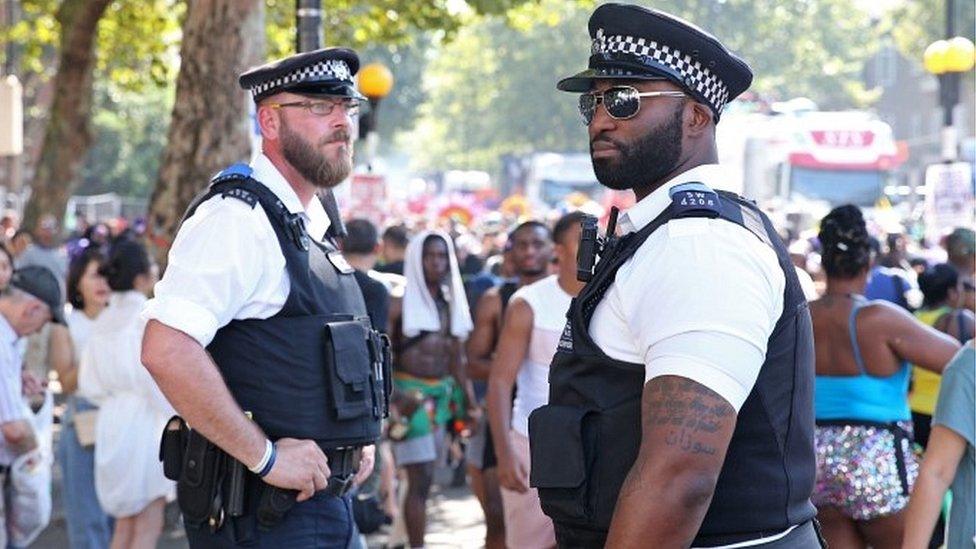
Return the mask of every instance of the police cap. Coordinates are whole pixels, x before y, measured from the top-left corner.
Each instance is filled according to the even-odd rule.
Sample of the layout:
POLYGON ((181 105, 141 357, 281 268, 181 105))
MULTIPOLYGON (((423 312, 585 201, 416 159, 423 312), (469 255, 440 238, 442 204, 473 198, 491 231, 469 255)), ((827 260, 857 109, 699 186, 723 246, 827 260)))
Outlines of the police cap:
POLYGON ((359 69, 359 58, 355 51, 347 48, 331 47, 298 54, 247 70, 239 78, 239 83, 243 89, 250 91, 255 102, 277 93, 288 92, 304 95, 350 97, 365 99, 356 89, 353 78, 359 69))
POLYGON ((598 7, 590 18, 588 28, 592 43, 588 69, 560 81, 557 85, 558 90, 581 93, 589 91, 596 79, 666 80, 677 84, 698 101, 709 106, 717 119, 726 104, 748 88, 751 84, 753 75, 747 63, 730 51, 716 38, 693 24, 661 11, 634 5, 607 3, 598 7))

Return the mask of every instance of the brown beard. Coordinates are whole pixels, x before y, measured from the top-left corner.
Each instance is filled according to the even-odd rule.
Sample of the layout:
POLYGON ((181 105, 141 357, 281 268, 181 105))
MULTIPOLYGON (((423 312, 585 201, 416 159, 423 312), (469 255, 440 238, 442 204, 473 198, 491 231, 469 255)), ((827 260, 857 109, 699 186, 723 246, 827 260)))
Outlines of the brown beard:
MULTIPOLYGON (((328 159, 324 153, 319 150, 297 132, 293 131, 282 116, 280 137, 283 156, 304 178, 317 187, 322 188, 331 188, 336 186, 348 176, 352 169, 352 159, 351 154, 341 155, 339 159, 333 162, 328 159)), ((322 139, 318 144, 319 147, 337 141, 344 141, 351 152, 351 143, 348 131, 344 130, 339 130, 322 139)))

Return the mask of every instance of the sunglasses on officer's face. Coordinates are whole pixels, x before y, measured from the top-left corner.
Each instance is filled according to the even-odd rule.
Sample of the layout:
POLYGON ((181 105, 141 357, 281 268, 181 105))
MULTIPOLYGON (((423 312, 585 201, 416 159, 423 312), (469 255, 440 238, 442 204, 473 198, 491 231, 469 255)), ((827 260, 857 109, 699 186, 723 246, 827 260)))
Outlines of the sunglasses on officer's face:
POLYGON ((682 91, 664 91, 642 92, 631 86, 615 86, 600 92, 592 92, 581 94, 579 101, 579 110, 585 126, 591 125, 597 106, 602 102, 610 117, 617 120, 624 120, 632 118, 639 113, 642 97, 671 97, 678 98, 688 96, 682 91))

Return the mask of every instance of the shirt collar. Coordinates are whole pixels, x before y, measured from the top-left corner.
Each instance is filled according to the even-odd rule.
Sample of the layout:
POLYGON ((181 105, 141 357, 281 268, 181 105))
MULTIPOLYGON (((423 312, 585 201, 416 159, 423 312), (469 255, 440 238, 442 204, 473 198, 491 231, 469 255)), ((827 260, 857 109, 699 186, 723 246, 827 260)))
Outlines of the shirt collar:
POLYGON ((7 346, 14 346, 19 338, 19 337, 5 316, 0 315, 0 344, 3 344, 7 346))
POLYGON ((678 185, 693 182, 700 182, 711 188, 721 187, 719 183, 723 180, 722 167, 718 164, 703 164, 695 167, 676 176, 656 189, 621 215, 619 221, 620 234, 624 234, 639 231, 664 211, 671 202, 670 189, 678 185))
POLYGON ((310 236, 318 241, 323 240, 331 222, 320 200, 316 197, 309 203, 308 208, 304 207, 294 190, 277 168, 262 152, 256 156, 251 164, 253 178, 267 187, 284 205, 290 213, 302 215, 306 223, 306 229, 310 236))

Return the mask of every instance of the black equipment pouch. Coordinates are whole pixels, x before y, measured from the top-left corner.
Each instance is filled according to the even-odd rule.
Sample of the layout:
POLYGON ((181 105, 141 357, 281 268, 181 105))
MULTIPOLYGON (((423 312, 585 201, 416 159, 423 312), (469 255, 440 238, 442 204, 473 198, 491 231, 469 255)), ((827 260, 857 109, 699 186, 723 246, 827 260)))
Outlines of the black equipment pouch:
POLYGON ((392 381, 392 345, 388 336, 375 330, 369 330, 368 341, 372 366, 373 390, 373 396, 374 416, 385 418, 389 417, 389 404, 393 388, 392 381))
POLYGON ((212 531, 217 531, 223 524, 225 516, 222 486, 228 462, 232 459, 215 445, 194 430, 190 430, 188 436, 184 457, 182 470, 177 481, 177 501, 187 523, 197 527, 206 523, 212 531))
POLYGON ((389 396, 392 390, 392 373, 390 343, 386 336, 371 329, 367 320, 349 317, 349 319, 339 319, 326 323, 325 354, 334 414, 341 421, 369 415, 378 420, 388 415, 389 396))
POLYGON ((174 415, 167 423, 160 441, 159 458, 163 465, 164 476, 169 479, 175 481, 179 480, 182 469, 189 431, 187 424, 181 417, 174 415))
POLYGON ((261 494, 256 511, 256 517, 258 525, 261 529, 270 529, 278 525, 283 519, 286 513, 295 505, 298 492, 293 490, 287 490, 264 484, 262 487, 261 494))

